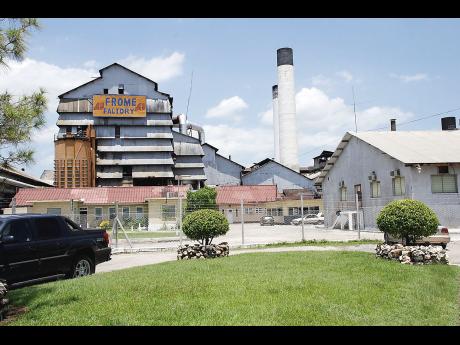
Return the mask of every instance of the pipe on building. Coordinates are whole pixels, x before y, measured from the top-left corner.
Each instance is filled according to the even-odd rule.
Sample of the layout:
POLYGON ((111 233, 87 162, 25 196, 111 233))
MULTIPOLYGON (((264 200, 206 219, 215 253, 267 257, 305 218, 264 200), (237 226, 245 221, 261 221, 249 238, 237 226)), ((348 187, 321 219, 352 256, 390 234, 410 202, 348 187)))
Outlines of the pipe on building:
POLYGON ((298 172, 299 172, 298 151, 296 120, 296 112, 295 95, 294 78, 293 55, 292 48, 281 48, 277 50, 278 96, 279 137, 280 157, 280 163, 298 172))
POLYGON ((273 110, 273 115, 274 137, 274 157, 275 161, 280 162, 280 157, 279 136, 279 124, 278 103, 278 85, 274 85, 272 88, 273 110))
POLYGON ((201 144, 205 144, 205 133, 203 128, 202 127, 192 123, 188 123, 187 118, 185 114, 179 114, 172 117, 173 125, 173 127, 178 128, 179 128, 180 133, 185 134, 187 134, 187 129, 194 130, 198 132, 199 139, 201 144))
POLYGON ((17 187, 32 188, 37 188, 37 186, 32 185, 25 183, 13 180, 8 178, 2 177, 0 177, 0 181, 3 182, 5 182, 17 187))
POLYGON ((186 134, 187 126, 187 117, 185 114, 181 113, 172 117, 173 124, 178 124, 179 129, 180 133, 185 134, 186 134))

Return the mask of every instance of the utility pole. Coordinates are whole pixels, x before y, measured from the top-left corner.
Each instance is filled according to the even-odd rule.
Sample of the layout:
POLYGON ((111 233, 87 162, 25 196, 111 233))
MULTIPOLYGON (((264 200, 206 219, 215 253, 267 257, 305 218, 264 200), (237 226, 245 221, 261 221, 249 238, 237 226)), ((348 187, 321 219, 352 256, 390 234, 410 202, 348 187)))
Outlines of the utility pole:
POLYGON ((179 228, 180 242, 180 246, 182 246, 182 198, 180 194, 180 176, 178 176, 178 189, 179 207, 179 228))
POLYGON ((358 231, 358 239, 360 239, 360 234, 359 217, 359 204, 358 193, 357 191, 355 195, 356 207, 356 216, 357 214, 356 221, 356 227, 358 231))
POLYGON ((12 214, 16 214, 16 197, 13 197, 12 200, 12 214))
POLYGON ((301 217, 302 233, 302 242, 306 241, 305 240, 304 233, 304 214, 303 193, 300 193, 301 201, 301 217))

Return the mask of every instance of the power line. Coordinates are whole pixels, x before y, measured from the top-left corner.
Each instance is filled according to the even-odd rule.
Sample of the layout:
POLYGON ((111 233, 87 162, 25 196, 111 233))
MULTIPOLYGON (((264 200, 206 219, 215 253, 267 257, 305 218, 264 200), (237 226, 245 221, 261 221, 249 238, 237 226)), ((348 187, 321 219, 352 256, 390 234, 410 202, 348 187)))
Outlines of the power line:
POLYGON ((355 95, 354 90, 354 86, 352 86, 353 100, 353 107, 355 123, 355 130, 357 133, 357 123, 356 108, 355 95))
POLYGON ((193 69, 191 75, 191 79, 189 93, 187 104, 186 111, 187 120, 188 118, 188 112, 189 106, 191 95, 192 90, 193 76, 193 69))
MULTIPOLYGON (((456 111, 460 110, 460 108, 457 108, 434 114, 425 116, 412 120, 397 124, 400 126, 415 122, 416 122, 430 118, 439 116, 450 113, 456 111)), ((374 129, 370 130, 372 131, 376 131, 378 130, 387 128, 386 125, 385 127, 381 127, 374 129)))

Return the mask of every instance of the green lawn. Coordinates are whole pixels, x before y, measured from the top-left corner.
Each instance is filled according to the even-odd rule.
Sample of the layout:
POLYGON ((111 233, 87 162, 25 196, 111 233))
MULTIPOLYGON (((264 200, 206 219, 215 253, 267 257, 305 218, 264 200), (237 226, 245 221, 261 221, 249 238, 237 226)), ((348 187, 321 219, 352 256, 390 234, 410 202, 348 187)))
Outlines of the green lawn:
POLYGON ((253 249, 260 249, 276 247, 287 247, 310 246, 349 246, 365 244, 377 244, 383 242, 380 240, 360 240, 340 241, 318 240, 307 240, 303 241, 293 242, 288 242, 274 243, 262 245, 257 245, 250 248, 253 249))
POLYGON ((445 265, 410 266, 375 258, 373 254, 356 252, 286 252, 282 253, 252 253, 210 260, 177 261, 101 274, 79 279, 55 282, 10 292, 11 302, 17 306, 27 306, 29 311, 8 324, 21 325, 459 325, 459 268, 445 265))
MULTIPOLYGON (((150 231, 140 232, 133 232, 127 231, 126 233, 129 239, 146 238, 151 238, 172 237, 179 237, 176 233, 175 231, 166 231, 156 232, 150 231)), ((119 229, 118 235, 118 239, 125 239, 124 233, 120 230, 119 229)), ((111 239, 115 241, 114 235, 113 237, 112 231, 108 231, 109 234, 111 239)))

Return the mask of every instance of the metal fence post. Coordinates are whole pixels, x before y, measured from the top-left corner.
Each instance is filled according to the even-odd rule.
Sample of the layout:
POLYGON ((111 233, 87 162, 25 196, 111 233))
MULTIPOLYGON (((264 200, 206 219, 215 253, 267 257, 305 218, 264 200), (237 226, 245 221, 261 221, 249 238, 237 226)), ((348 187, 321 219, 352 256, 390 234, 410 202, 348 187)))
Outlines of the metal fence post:
POLYGON ((113 220, 114 224, 114 226, 113 228, 115 232, 115 236, 116 246, 118 248, 118 214, 119 210, 118 209, 118 202, 115 202, 115 219, 113 220))
POLYGON ((303 198, 303 193, 300 194, 301 200, 301 217, 302 233, 302 241, 305 241, 304 232, 304 215, 303 198))
POLYGON ((242 239, 242 245, 244 245, 244 208, 243 199, 241 199, 241 223, 242 239))
POLYGON ((358 193, 355 194, 356 208, 356 212, 357 216, 356 221, 356 225, 358 232, 358 239, 360 239, 360 235, 359 216, 359 204, 358 193))
POLYGON ((179 228, 180 242, 180 246, 182 246, 182 194, 181 196, 180 192, 178 187, 179 206, 179 228))
POLYGON ((12 214, 16 214, 16 199, 14 196, 12 199, 12 214))

